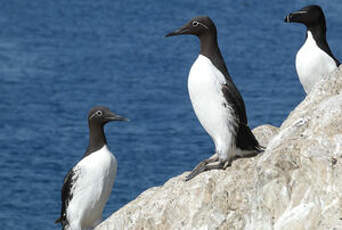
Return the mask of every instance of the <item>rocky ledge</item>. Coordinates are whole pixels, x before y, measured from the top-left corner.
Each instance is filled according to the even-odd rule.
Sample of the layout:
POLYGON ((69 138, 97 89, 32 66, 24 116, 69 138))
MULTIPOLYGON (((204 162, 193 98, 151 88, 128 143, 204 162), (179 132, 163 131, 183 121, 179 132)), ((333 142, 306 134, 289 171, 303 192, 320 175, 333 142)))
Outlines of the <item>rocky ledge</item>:
POLYGON ((268 149, 262 154, 253 158, 239 159, 233 162, 231 167, 224 170, 215 170, 203 173, 188 182, 184 182, 184 178, 189 172, 185 173, 166 182, 163 186, 151 188, 144 192, 134 200, 123 207, 98 226, 95 230, 130 229, 247 229, 253 230, 258 229, 266 230, 270 229, 323 229, 342 229, 342 80, 342 65, 336 71, 324 77, 290 115, 279 128, 268 125, 260 126, 253 130, 258 139, 268 149))

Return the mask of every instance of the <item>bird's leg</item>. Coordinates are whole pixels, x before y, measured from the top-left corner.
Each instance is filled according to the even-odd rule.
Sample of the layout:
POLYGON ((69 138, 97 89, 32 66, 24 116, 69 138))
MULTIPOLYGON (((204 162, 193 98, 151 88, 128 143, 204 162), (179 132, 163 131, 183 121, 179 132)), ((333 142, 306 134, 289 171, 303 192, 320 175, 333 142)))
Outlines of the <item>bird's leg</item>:
POLYGON ((215 162, 219 160, 218 154, 216 152, 215 154, 210 157, 211 158, 206 159, 201 162, 194 168, 192 172, 198 171, 201 168, 206 165, 210 163, 215 162))
POLYGON ((217 153, 214 154, 214 155, 207 159, 206 159, 198 164, 192 171, 187 177, 186 175, 185 181, 191 180, 193 178, 200 173, 211 169, 207 169, 209 165, 208 164, 219 161, 219 158, 217 153))
POLYGON ((225 162, 224 161, 223 168, 223 169, 227 169, 225 168, 230 167, 233 160, 233 159, 234 158, 230 159, 225 162))

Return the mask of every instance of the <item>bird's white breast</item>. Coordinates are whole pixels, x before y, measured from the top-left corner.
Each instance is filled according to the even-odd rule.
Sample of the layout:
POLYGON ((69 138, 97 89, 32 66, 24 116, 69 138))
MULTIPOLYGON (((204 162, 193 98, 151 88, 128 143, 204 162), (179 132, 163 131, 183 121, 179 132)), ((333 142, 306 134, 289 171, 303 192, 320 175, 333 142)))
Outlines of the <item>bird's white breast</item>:
POLYGON ((72 218, 69 219, 80 220, 82 229, 87 229, 91 227, 102 219, 102 215, 103 209, 111 193, 117 169, 117 162, 115 157, 108 149, 106 145, 99 150, 83 158, 74 168, 77 172, 77 179, 72 192, 73 196, 69 204, 66 214, 72 218))
POLYGON ((204 128, 212 138, 215 144, 215 146, 220 158, 227 159, 232 143, 232 134, 228 128, 228 121, 233 118, 232 109, 224 98, 222 90, 222 85, 226 83, 224 76, 212 63, 208 58, 200 54, 191 68, 188 79, 188 89, 190 98, 196 115, 204 128))
POLYGON ((332 71, 336 68, 336 64, 334 60, 325 52, 321 49, 319 47, 316 43, 310 31, 307 31, 307 38, 304 44, 297 53, 296 58, 296 68, 299 79, 306 93, 309 93, 314 85, 321 80, 323 76, 332 71))

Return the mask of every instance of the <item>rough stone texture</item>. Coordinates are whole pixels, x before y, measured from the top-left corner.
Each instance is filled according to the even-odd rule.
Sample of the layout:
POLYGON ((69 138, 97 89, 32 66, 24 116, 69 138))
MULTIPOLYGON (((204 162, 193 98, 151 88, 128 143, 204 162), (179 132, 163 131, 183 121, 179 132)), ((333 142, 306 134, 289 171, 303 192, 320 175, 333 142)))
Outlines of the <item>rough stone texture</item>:
POLYGON ((235 160, 227 170, 214 170, 200 174, 189 182, 184 182, 184 178, 187 172, 166 182, 163 186, 149 189, 134 200, 119 210, 96 228, 96 230, 125 229, 244 229, 252 230, 257 229, 267 230, 272 229, 309 229, 342 229, 342 152, 342 66, 340 69, 329 75, 319 82, 305 99, 289 116, 279 129, 268 125, 260 126, 253 131, 262 145, 267 146, 267 150, 257 157, 235 160))

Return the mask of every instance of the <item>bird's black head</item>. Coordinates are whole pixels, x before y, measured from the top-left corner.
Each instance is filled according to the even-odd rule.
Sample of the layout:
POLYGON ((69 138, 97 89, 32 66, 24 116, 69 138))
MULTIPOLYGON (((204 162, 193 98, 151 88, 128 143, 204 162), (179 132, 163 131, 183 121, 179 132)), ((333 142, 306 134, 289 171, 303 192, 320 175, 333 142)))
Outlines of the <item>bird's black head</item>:
POLYGON ((216 36, 216 27, 213 21, 207 16, 197 16, 192 19, 187 23, 177 30, 173 32, 168 33, 165 37, 180 35, 195 35, 199 37, 209 34, 215 34, 216 36))
POLYGON ((316 5, 311 5, 303 8, 298 11, 293 12, 286 16, 285 20, 284 21, 289 23, 292 22, 301 23, 305 25, 309 28, 318 25, 323 25, 325 28, 325 17, 323 11, 320 6, 316 5))
POLYGON ((94 106, 89 112, 88 116, 88 120, 89 124, 103 125, 111 121, 128 121, 128 119, 119 115, 116 114, 110 111, 109 108, 102 106, 94 106))

